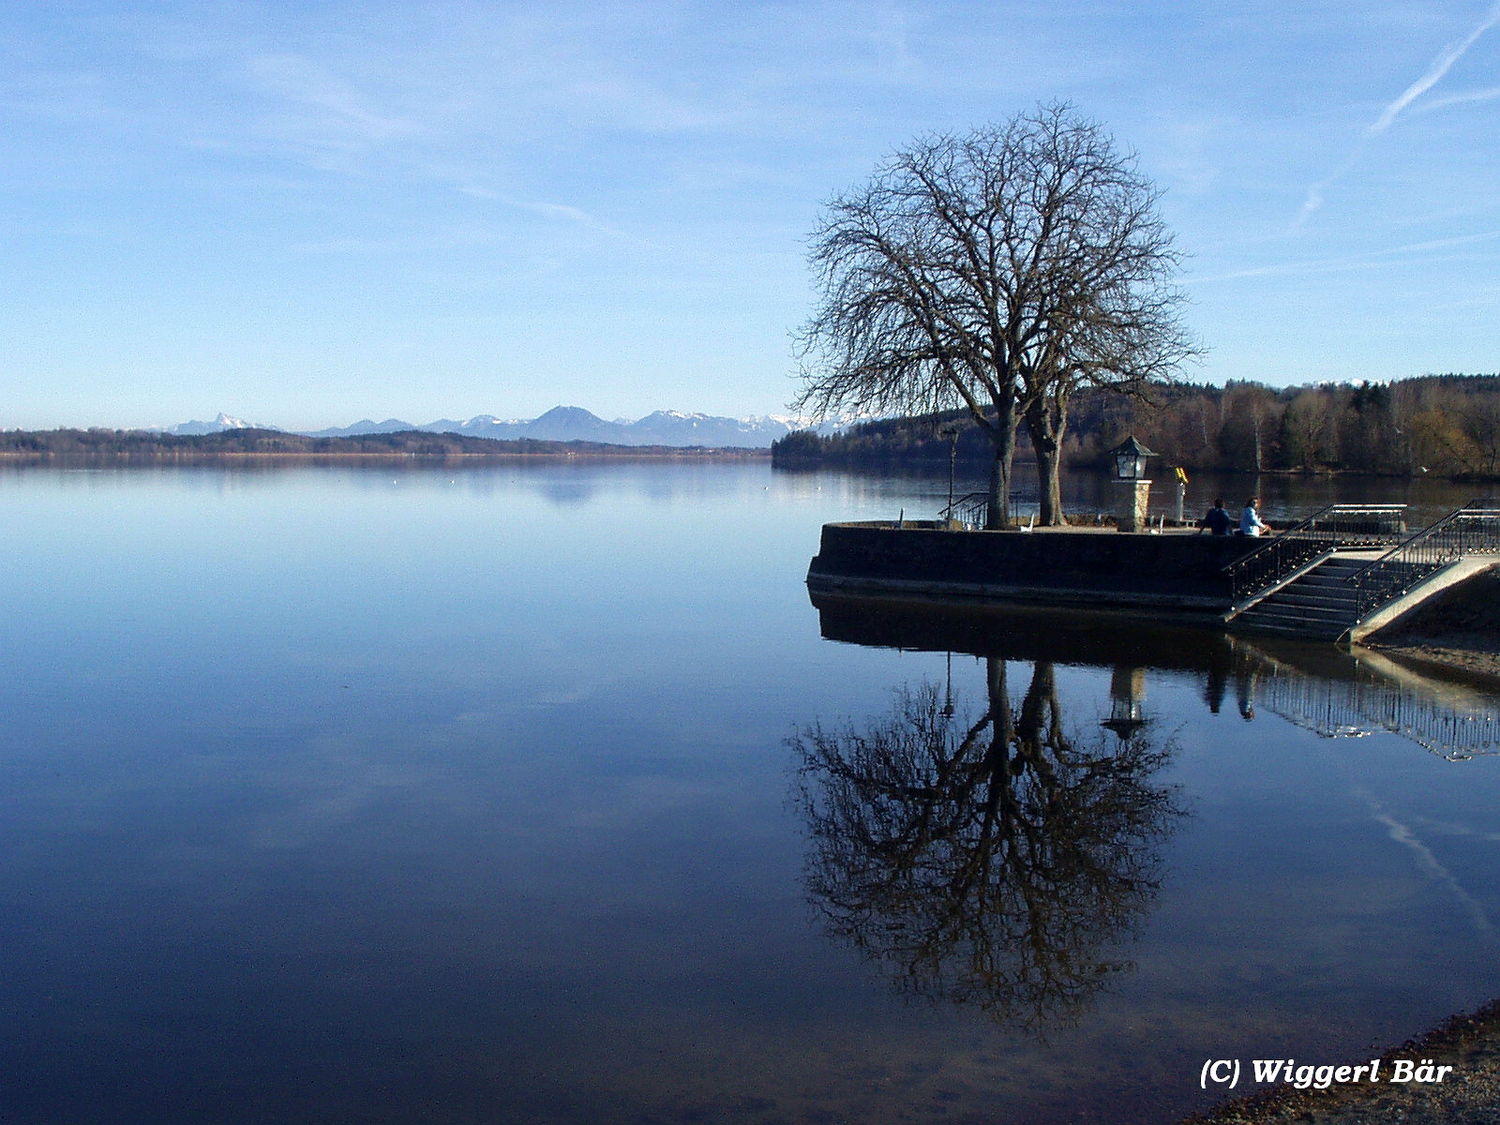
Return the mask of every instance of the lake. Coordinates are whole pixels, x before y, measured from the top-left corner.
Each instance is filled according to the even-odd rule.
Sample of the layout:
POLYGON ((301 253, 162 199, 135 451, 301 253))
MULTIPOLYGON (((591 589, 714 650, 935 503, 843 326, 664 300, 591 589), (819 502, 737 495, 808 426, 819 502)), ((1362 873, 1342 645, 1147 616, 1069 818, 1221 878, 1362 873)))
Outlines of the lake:
MULTIPOLYGON (((580 461, 462 465, 0 469, 7 610, 0 628, 0 1012, 0 1120, 15 1123, 516 1122, 1166 1122, 1223 1096, 1199 1086, 1208 1059, 1358 1061, 1499 993, 1500 699, 1485 689, 1327 647, 1250 644, 1205 633, 1030 615, 812 603, 802 580, 825 520, 933 516, 948 478, 775 473, 766 463, 580 461)), ((1451 485, 1267 481, 1263 513, 1275 524, 1330 499, 1411 500, 1420 522, 1468 498, 1451 485)), ((1083 476, 1069 482, 1072 503, 1107 505, 1108 486, 1083 476)), ((1193 482, 1192 511, 1220 486, 1237 503, 1246 482, 1193 482)))

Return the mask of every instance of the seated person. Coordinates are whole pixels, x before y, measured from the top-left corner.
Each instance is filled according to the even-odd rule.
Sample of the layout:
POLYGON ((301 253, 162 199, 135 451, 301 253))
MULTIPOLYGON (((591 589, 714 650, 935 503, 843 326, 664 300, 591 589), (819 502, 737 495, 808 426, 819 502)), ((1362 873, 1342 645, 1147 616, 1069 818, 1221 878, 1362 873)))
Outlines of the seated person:
POLYGON ((1207 529, 1212 535, 1221 536, 1228 536, 1233 528, 1235 522, 1224 507, 1222 498, 1214 498, 1213 506, 1198 522, 1197 526, 1201 529, 1207 529))
POLYGON ((1239 534, 1246 536, 1259 536, 1272 531, 1271 527, 1260 520, 1257 510, 1259 497, 1249 497, 1241 514, 1239 525, 1239 534))

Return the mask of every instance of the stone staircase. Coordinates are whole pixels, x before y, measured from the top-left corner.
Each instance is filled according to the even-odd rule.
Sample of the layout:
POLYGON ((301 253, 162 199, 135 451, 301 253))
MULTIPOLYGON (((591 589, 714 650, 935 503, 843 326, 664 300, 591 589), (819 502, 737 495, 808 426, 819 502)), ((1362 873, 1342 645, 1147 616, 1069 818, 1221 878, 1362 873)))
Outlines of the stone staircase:
POLYGON ((1234 587, 1235 605, 1223 618, 1229 630, 1278 634, 1314 640, 1356 640, 1386 625, 1444 589, 1500 565, 1500 501, 1488 498, 1473 501, 1389 548, 1383 542, 1396 534, 1400 505, 1330 505, 1226 567, 1234 587))
POLYGON ((1358 591, 1347 579, 1381 555, 1379 551, 1340 551, 1317 563, 1230 616, 1235 631, 1277 634, 1315 640, 1338 640, 1356 624, 1359 614, 1358 591))

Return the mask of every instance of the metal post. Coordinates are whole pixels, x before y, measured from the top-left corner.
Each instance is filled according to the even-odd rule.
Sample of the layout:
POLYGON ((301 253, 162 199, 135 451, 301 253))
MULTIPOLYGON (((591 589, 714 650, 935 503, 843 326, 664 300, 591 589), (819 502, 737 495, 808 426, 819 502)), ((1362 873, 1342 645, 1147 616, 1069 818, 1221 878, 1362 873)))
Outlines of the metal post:
POLYGON ((952 508, 954 499, 956 449, 956 442, 958 431, 956 427, 947 427, 941 431, 948 439, 950 447, 950 467, 948 487, 948 517, 952 518, 952 508))

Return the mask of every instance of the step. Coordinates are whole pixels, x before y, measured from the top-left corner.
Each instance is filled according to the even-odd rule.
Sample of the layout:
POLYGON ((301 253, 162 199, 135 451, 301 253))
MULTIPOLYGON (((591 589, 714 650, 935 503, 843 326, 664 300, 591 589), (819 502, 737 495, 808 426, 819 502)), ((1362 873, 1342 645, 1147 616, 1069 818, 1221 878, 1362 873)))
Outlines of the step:
POLYGON ((1353 619, 1345 616, 1316 617, 1305 615, 1288 615, 1247 612, 1234 617, 1232 624, 1237 628, 1243 625, 1261 625, 1297 631, 1322 633, 1330 631, 1336 634, 1354 625, 1353 619))
POLYGON ((1315 570, 1319 572, 1325 572, 1345 574, 1354 572, 1364 568, 1375 560, 1341 558, 1334 556, 1321 563, 1315 570))
POLYGON ((1319 588, 1304 588, 1300 586, 1291 586, 1278 591, 1266 599, 1295 604, 1348 605, 1356 604, 1358 600, 1357 592, 1353 590, 1334 590, 1319 588))
POLYGON ((1329 588, 1353 588, 1353 584, 1344 577, 1326 572, 1321 569, 1309 573, 1296 580, 1295 585, 1305 584, 1329 588))
POLYGON ((1280 589, 1267 596, 1266 600, 1287 600, 1295 602, 1317 602, 1329 604, 1340 604, 1351 603, 1358 600, 1358 591, 1350 587, 1340 588, 1312 586, 1296 583, 1280 589))
POLYGON ((1352 620, 1357 613, 1357 605, 1292 603, 1278 599, 1267 599, 1244 609, 1242 613, 1263 612, 1285 617, 1335 617, 1352 620))
POLYGON ((1289 604, 1272 599, 1268 599, 1242 610, 1241 615, 1261 613, 1272 616, 1294 619, 1305 618, 1333 618, 1345 620, 1353 620, 1355 616, 1355 606, 1318 606, 1289 604))
POLYGON ((1263 610, 1281 616, 1293 617, 1328 618, 1353 621, 1358 615, 1358 606, 1354 604, 1316 604, 1266 601, 1247 608, 1244 612, 1263 610))
POLYGON ((1337 625, 1322 627, 1309 626, 1305 624, 1288 624, 1258 620, 1246 620, 1246 615, 1241 615, 1233 620, 1233 627, 1236 632, 1262 633, 1308 640, 1327 641, 1336 640, 1343 636, 1347 629, 1348 625, 1337 625))

